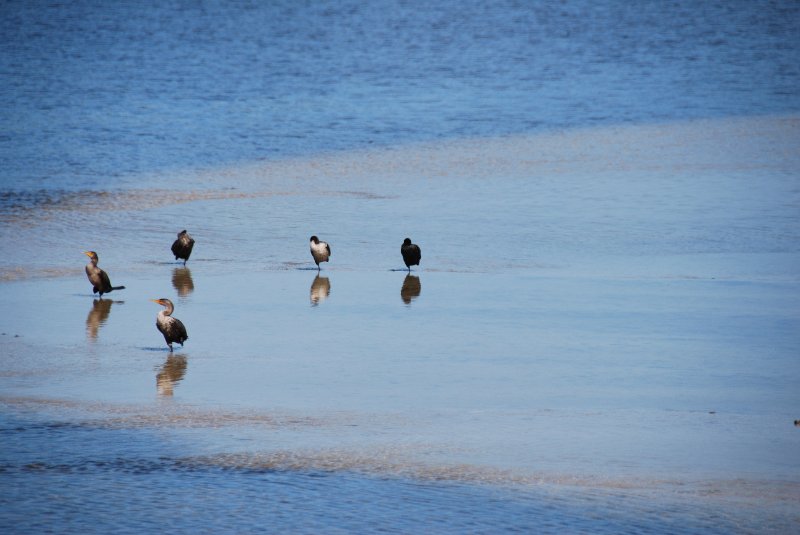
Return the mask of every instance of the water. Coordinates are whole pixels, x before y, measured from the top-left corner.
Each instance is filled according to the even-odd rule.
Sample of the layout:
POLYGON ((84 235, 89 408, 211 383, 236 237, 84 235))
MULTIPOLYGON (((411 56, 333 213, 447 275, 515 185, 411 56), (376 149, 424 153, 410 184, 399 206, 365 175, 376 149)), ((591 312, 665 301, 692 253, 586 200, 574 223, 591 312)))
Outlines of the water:
POLYGON ((11 532, 205 531, 377 532, 793 532, 798 521, 797 406, 800 278, 800 124, 798 94, 798 7, 782 3, 737 5, 545 3, 325 4, 106 6, 79 3, 2 5, 2 72, 0 228, 0 404, 0 527, 11 532), (190 338, 171 355, 154 326, 158 297, 171 298, 190 338), (82 271, 87 249, 95 250, 119 291, 94 299, 82 271), (198 241, 186 267, 174 262, 168 248, 183 227, 198 241), (331 243, 332 261, 316 271, 306 244, 312 233, 331 243), (422 266, 407 274, 398 250, 406 235, 422 246, 422 266))
MULTIPOLYGON (((284 531, 349 533, 366 531, 370 525, 389 531, 433 531, 445 533, 484 531, 501 532, 534 529, 547 532, 562 532, 679 531, 687 533, 728 533, 740 528, 735 517, 713 514, 677 495, 667 504, 654 502, 646 489, 633 494, 613 490, 587 492, 578 500, 567 498, 558 492, 538 489, 523 491, 459 483, 355 476, 322 469, 287 471, 257 462, 239 466, 221 459, 189 457, 158 435, 132 434, 88 426, 66 426, 15 421, 13 433, 3 433, 22 442, 45 434, 53 445, 51 466, 33 461, 4 473, 4 480, 20 486, 2 496, 4 505, 55 503, 35 518, 12 512, 9 516, 17 531, 57 529, 64 532, 84 528, 88 518, 94 530, 136 531, 174 526, 179 531, 284 531), (125 503, 126 521, 122 526, 115 512, 108 509, 106 502, 125 503), (47 489, 34 495, 25 481, 35 479, 47 489), (617 499, 625 504, 609 514, 604 505, 617 499), (149 456, 155 442, 166 452, 156 459, 149 456), (99 451, 90 438, 112 446, 99 451), (122 438, 126 444, 122 452, 113 446, 122 438), (168 493, 153 482, 169 485, 168 493), (77 447, 85 453, 75 456, 77 447)), ((774 527, 768 522, 762 528, 774 527)))
POLYGON ((0 152, 5 183, 23 189, 36 179, 38 187, 103 188, 135 183, 141 171, 259 160, 411 141, 492 136, 558 128, 786 112, 800 109, 797 87, 800 76, 800 9, 788 2, 725 3, 645 2, 632 6, 625 2, 436 2, 310 2, 241 3, 204 2, 200 7, 167 1, 156 7, 83 2, 7 2, 2 6, 0 69, 3 77, 0 152))

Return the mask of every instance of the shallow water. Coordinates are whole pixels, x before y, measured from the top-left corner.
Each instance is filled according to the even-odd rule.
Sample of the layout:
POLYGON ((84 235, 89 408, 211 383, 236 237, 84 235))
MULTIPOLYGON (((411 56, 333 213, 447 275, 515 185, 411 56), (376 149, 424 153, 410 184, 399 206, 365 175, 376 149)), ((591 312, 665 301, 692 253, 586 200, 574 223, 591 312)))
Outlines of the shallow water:
POLYGON ((287 466, 267 463, 262 459, 191 457, 180 444, 158 432, 142 433, 116 429, 109 430, 95 424, 63 425, 59 422, 35 422, 23 417, 6 422, 15 428, 2 430, 7 451, 31 462, 12 467, 4 466, 1 519, 18 531, 38 530, 79 531, 91 526, 91 531, 165 529, 187 532, 281 531, 350 533, 380 529, 392 532, 432 531, 446 533, 512 531, 618 533, 622 531, 649 532, 726 533, 745 530, 776 531, 789 527, 779 517, 789 506, 771 506, 778 513, 771 519, 759 506, 757 527, 749 518, 749 504, 717 498, 711 501, 726 503, 720 511, 678 489, 667 501, 648 490, 595 489, 566 492, 546 487, 512 488, 444 480, 366 475, 319 466, 287 466), (50 464, 41 462, 26 446, 44 435, 51 444, 50 464), (119 510, 110 510, 107 504, 124 504, 125 523, 119 523, 119 510), (34 494, 31 479, 41 486, 34 494), (151 454, 157 444, 160 456, 151 454), (25 514, 35 509, 38 515, 25 514), (618 504, 609 510, 608 503, 618 504))
POLYGON ((67 518, 81 501, 108 500, 107 485, 137 489, 130 529, 144 529, 156 520, 179 530, 215 524, 213 518, 148 515, 159 495, 170 491, 177 501, 195 500, 203 487, 209 508, 244 508, 235 530, 247 530, 266 518, 277 530, 491 531, 505 529, 672 532, 788 531, 798 517, 792 506, 800 495, 796 429, 798 316, 797 161, 798 120, 788 117, 592 130, 552 135, 418 146, 225 169, 193 176, 169 175, 173 184, 198 183, 212 195, 178 204, 140 204, 150 190, 109 193, 107 206, 74 196, 39 211, 37 222, 12 211, 3 228, 5 244, 33 261, 30 274, 7 260, 0 296, 9 310, 2 327, 4 420, 11 447, 3 458, 7 483, 17 489, 3 519, 7 526, 24 517, 51 519, 30 528, 66 523, 77 531, 114 524, 104 509, 67 518), (156 297, 170 297, 191 338, 171 355, 155 327, 156 297), (80 269, 89 238, 114 282, 128 287, 95 300, 80 269), (171 260, 165 220, 178 219, 198 240, 187 266, 171 260), (306 248, 310 231, 331 242, 332 258, 318 273, 306 248), (422 266, 407 274, 398 250, 405 233, 423 246, 422 266), (61 494, 57 506, 41 508, 33 500, 42 484, 61 494), (73 231, 89 221, 105 240, 73 231), (61 439, 72 446, 49 453, 61 439))
POLYGON ((782 4, 712 5, 645 3, 632 10, 621 4, 399 3, 386 10, 363 4, 214 5, 100 9, 90 1, 65 4, 3 4, 2 13, 0 141, 0 405, 0 529, 11 532, 181 531, 674 533, 795 532, 800 483, 796 347, 800 341, 800 116, 796 6, 782 4), (170 354, 154 325, 160 296, 172 299, 190 339, 170 354), (87 249, 94 249, 119 290, 96 299, 82 271, 87 249), (175 262, 168 248, 183 227, 198 241, 187 266, 175 262), (317 271, 307 249, 311 233, 331 243, 332 260, 317 271), (408 274, 398 251, 406 235, 422 246, 422 265, 408 274))

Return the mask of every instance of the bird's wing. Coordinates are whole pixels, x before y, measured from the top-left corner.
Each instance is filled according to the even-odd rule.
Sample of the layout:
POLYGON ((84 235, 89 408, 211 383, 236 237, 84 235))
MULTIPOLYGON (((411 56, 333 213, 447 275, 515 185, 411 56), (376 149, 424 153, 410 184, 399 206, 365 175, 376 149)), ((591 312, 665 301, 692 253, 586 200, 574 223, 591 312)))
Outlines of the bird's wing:
POLYGON ((100 270, 100 277, 102 284, 103 291, 106 292, 110 290, 111 289, 111 285, 109 277, 105 271, 104 270, 100 270))
POLYGON ((172 253, 177 256, 180 248, 180 242, 179 240, 175 240, 172 245, 171 248, 172 253))
POLYGON ((325 244, 327 253, 330 257, 331 254, 331 250, 329 244, 325 244))
POLYGON ((185 327, 183 323, 177 318, 173 318, 174 320, 174 325, 176 332, 182 340, 188 339, 188 335, 185 327))

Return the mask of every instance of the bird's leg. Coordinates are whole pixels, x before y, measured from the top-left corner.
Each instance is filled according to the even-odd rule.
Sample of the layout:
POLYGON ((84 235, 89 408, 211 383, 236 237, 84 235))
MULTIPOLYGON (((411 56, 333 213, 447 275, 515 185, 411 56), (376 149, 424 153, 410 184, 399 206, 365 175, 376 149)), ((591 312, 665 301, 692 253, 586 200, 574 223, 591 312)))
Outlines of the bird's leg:
POLYGON ((173 352, 173 348, 172 343, 169 343, 168 345, 170 353, 171 352, 173 352))

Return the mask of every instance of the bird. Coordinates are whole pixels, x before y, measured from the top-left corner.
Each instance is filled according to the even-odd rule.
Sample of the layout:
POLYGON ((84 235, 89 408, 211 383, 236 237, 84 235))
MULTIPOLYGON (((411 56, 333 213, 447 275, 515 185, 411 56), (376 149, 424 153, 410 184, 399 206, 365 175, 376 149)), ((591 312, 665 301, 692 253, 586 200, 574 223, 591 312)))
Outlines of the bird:
POLYGON ((156 319, 156 325, 158 330, 162 333, 171 353, 173 350, 172 343, 176 342, 183 346, 183 344, 188 338, 186 328, 180 320, 171 316, 174 310, 174 305, 169 299, 163 298, 158 299, 151 299, 151 301, 166 307, 159 312, 156 319))
POLYGON ((125 289, 125 286, 111 286, 109 277, 105 271, 98 267, 97 263, 99 259, 97 253, 93 251, 86 251, 83 253, 90 258, 90 262, 84 267, 88 278, 93 287, 93 293, 98 293, 101 298, 104 293, 109 293, 114 290, 120 290, 125 289))
POLYGON ((330 248, 328 243, 319 240, 317 236, 311 236, 310 241, 310 250, 319 271, 320 269, 320 262, 328 262, 331 253, 330 248))
POLYGON ((183 230, 177 234, 177 239, 172 243, 171 250, 174 255, 176 260, 182 259, 185 266, 191 254, 194 244, 194 239, 190 236, 186 230, 183 230))
POLYGON ((413 244, 409 238, 405 238, 401 247, 401 253, 409 272, 411 271, 411 265, 419 265, 421 258, 421 249, 415 244, 413 244))

